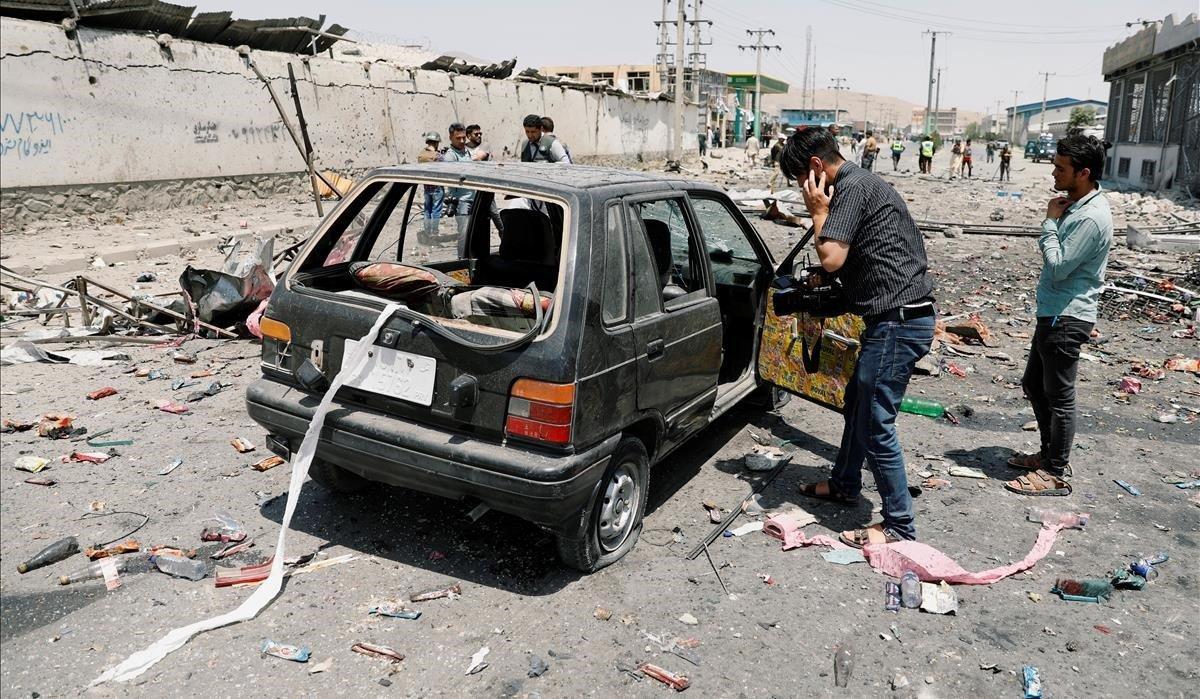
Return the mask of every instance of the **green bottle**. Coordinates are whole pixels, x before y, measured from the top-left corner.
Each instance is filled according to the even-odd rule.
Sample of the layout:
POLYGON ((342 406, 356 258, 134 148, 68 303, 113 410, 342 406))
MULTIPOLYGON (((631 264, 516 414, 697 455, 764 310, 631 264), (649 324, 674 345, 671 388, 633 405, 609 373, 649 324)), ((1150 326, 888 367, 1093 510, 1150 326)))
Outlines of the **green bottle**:
POLYGON ((945 408, 938 402, 930 400, 906 397, 902 399, 899 409, 904 412, 922 415, 935 418, 939 418, 943 416, 945 412, 945 408))

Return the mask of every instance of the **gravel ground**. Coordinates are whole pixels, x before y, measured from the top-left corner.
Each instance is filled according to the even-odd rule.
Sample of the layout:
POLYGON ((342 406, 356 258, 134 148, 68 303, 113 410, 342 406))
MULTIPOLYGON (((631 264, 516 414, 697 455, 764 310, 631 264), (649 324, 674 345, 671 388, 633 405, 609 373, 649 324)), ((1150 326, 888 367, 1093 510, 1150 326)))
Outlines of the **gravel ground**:
MULTIPOLYGON (((405 696, 662 696, 665 686, 620 671, 646 660, 687 676, 702 696, 1020 696, 1020 668, 1037 665, 1049 696, 1194 696, 1200 665, 1199 513, 1186 492, 1162 481, 1176 473, 1195 476, 1200 382, 1195 374, 1172 372, 1125 400, 1112 395, 1134 359, 1157 365, 1172 355, 1198 356, 1197 340, 1170 337, 1181 325, 1159 325, 1140 319, 1100 322, 1101 339, 1080 368, 1080 414, 1072 497, 1037 502, 1003 491, 1002 482, 1016 476, 1003 458, 1032 446, 1037 436, 1021 428, 1033 416, 1019 389, 1038 263, 1034 238, 930 238, 928 248, 943 315, 978 311, 1011 361, 939 353, 967 374, 916 377, 909 392, 958 408, 961 425, 902 413, 898 425, 913 484, 927 471, 952 482, 915 499, 920 537, 974 571, 1022 559, 1038 530, 1023 518, 1026 506, 1042 505, 1091 513, 1086 531, 1064 531, 1048 556, 1028 572, 989 586, 959 586, 956 616, 884 611, 883 579, 864 564, 837 567, 810 548, 781 552, 777 542, 759 533, 716 540, 710 551, 730 594, 726 595, 704 558, 684 558, 711 527, 702 500, 733 508, 754 484, 740 459, 752 446, 749 429, 789 444, 793 462, 762 496, 766 507, 802 506, 819 518, 808 534, 833 532, 870 521, 878 500, 873 488, 857 510, 802 501, 795 487, 826 475, 840 436, 839 416, 797 399, 774 414, 740 408, 719 420, 685 449, 654 470, 642 541, 622 562, 588 577, 559 566, 550 537, 528 524, 493 512, 471 523, 467 505, 384 486, 362 496, 334 497, 310 481, 302 490, 287 553, 353 560, 287 579, 283 595, 255 620, 199 636, 132 683, 85 688, 100 672, 174 628, 234 608, 251 591, 167 577, 136 563, 112 592, 96 581, 60 588, 54 578, 83 565, 83 556, 20 576, 15 565, 51 541, 73 533, 84 544, 116 538, 147 514, 150 521, 133 536, 143 543, 197 548, 204 559, 219 545, 200 543, 199 532, 221 510, 240 520, 258 545, 222 564, 262 562, 272 550, 287 493, 288 466, 258 473, 248 465, 265 456, 261 433, 243 412, 244 388, 258 375, 256 344, 189 340, 197 364, 174 364, 169 349, 128 345, 129 361, 98 368, 45 364, 6 367, 1 374, 4 419, 35 420, 44 412, 67 412, 92 433, 108 428, 135 441, 102 465, 58 460, 86 444, 42 439, 33 432, 3 434, 0 476, 0 688, 5 696, 209 694, 405 696), (1158 551, 1171 553, 1158 578, 1142 591, 1119 591, 1101 605, 1062 601, 1048 592, 1057 577, 1091 577, 1158 551), (458 580, 462 597, 422 603, 416 622, 370 616, 372 604, 458 580), (157 400, 182 397, 214 381, 229 385, 179 417, 154 409, 157 400), (12 463, 23 453, 50 458, 51 487, 28 484, 12 463), (264 639, 311 647, 307 666, 259 654, 264 639), (848 690, 834 688, 832 654, 838 642, 851 646, 855 663, 848 690), (349 651, 359 641, 390 645, 407 657, 394 665, 349 651), (661 649, 677 639, 696 639, 695 664, 661 649), (171 378, 152 381, 125 372, 128 366, 163 369, 171 378), (206 369, 215 375, 173 392, 171 381, 206 369), (466 676, 471 654, 489 647, 484 671, 466 676), (949 477, 953 465, 979 467, 986 479, 949 477), (228 442, 241 435, 260 447, 239 455, 228 442), (90 402, 84 394, 107 385, 118 395, 90 402), (526 676, 533 656, 550 665, 541 677, 526 676), (1127 480, 1143 492, 1135 498, 1112 483, 1127 480), (1173 425, 1152 419, 1165 411, 1180 415, 1173 425), (167 476, 157 474, 177 457, 184 463, 167 476), (112 516, 83 518, 92 506, 112 516), (911 683, 893 691, 898 674, 911 683)), ((920 217, 986 223, 996 186, 978 181, 961 182, 888 174, 920 217)), ((1036 224, 1049 191, 1049 166, 1020 163, 1015 185, 1026 194, 1009 219, 1036 224)), ((127 286, 139 270, 162 269, 167 290, 185 261, 169 258, 96 271, 96 277, 127 286)), ((757 221, 778 257, 796 240, 795 230, 757 221)), ((1170 270, 1182 264, 1177 256, 1120 254, 1117 260, 1170 270)), ((764 186, 765 169, 746 178, 712 172, 708 177, 743 188, 764 186)), ((217 251, 197 251, 193 264, 216 264, 217 251)))

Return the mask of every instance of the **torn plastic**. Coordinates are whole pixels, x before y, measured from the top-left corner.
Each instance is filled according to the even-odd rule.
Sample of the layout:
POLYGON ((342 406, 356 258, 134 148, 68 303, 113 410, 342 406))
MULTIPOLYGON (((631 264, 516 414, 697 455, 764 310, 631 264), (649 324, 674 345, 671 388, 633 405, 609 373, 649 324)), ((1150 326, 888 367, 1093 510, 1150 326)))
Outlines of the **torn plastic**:
POLYGON ((244 321, 265 300, 269 298, 275 286, 275 279, 272 263, 274 238, 258 239, 256 251, 243 253, 240 240, 232 244, 221 270, 196 269, 188 265, 178 280, 186 298, 190 301, 187 315, 207 323, 224 328, 244 321))
MULTIPOLYGON (((133 654, 119 664, 105 671, 90 684, 95 685, 114 680, 124 682, 138 677, 167 655, 181 647, 196 634, 253 618, 278 595, 282 587, 286 537, 292 518, 317 447, 317 437, 323 428, 334 397, 348 377, 361 373, 365 367, 368 352, 373 346, 381 328, 400 306, 388 303, 370 330, 350 351, 337 375, 315 411, 293 462, 287 501, 274 555, 271 561, 269 577, 240 606, 225 614, 196 622, 173 630, 148 647, 133 654)), ((216 585, 221 586, 219 574, 216 585)))

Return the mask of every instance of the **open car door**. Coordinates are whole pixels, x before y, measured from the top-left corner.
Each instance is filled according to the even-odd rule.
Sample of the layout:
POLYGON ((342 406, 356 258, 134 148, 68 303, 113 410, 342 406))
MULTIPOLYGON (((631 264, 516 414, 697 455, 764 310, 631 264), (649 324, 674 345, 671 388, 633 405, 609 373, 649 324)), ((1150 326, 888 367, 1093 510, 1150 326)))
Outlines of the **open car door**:
POLYGON ((845 389, 854 372, 859 352, 859 338, 864 327, 862 317, 848 313, 834 317, 820 317, 804 313, 776 315, 774 297, 780 290, 779 279, 793 274, 796 257, 813 236, 811 228, 776 269, 776 282, 768 286, 758 354, 757 371, 761 380, 807 399, 839 411, 843 409, 845 389))

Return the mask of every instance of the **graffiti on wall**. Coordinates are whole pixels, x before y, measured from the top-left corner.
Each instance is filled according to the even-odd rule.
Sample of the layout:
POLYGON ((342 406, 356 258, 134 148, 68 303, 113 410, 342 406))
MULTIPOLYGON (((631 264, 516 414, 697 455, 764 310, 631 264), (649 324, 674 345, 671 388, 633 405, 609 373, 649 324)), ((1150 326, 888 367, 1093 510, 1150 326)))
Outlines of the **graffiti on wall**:
POLYGON ((60 112, 4 112, 0 126, 0 157, 10 158, 14 157, 19 160, 34 158, 49 154, 52 148, 54 137, 62 133, 66 120, 60 112))
POLYGON ((231 130, 231 137, 244 144, 266 144, 278 142, 284 139, 286 133, 281 122, 264 126, 251 125, 242 127, 236 127, 231 130))
POLYGON ((218 131, 218 122, 208 121, 195 123, 192 128, 194 144, 210 144, 219 142, 218 131))

